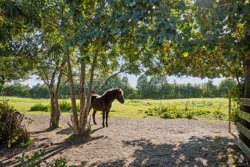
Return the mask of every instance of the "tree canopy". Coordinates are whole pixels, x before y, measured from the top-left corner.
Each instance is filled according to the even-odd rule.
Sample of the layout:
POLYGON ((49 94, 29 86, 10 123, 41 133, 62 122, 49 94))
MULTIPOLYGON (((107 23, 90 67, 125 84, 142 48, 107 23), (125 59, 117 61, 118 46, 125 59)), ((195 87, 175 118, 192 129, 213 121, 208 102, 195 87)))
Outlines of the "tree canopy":
MULTIPOLYGON (((89 0, 56 0, 52 1, 42 0, 21 0, 17 1, 11 0, 1 0, 0 5, 0 57, 0 82, 3 83, 7 81, 24 78, 32 73, 38 73, 48 86, 55 91, 55 99, 50 101, 57 106, 62 74, 68 78, 64 81, 69 81, 73 115, 72 120, 72 128, 80 134, 89 131, 87 120, 90 104, 90 94, 99 90, 94 90, 94 81, 101 77, 108 79, 122 72, 127 73, 139 74, 143 71, 147 76, 158 75, 184 75, 213 78, 220 76, 235 78, 240 89, 241 96, 250 97, 250 6, 249 0, 194 0, 109 0, 105 1, 89 0), (80 111, 79 120, 76 108, 76 82, 79 83, 80 111), (58 81, 53 80, 58 76, 58 81)), ((158 77, 154 77, 149 80, 149 84, 154 83, 152 89, 157 89, 161 83, 163 86, 165 81, 158 77)), ((146 87, 147 78, 140 77, 142 87, 146 87)), ((208 87, 212 89, 213 85, 208 83, 208 87)), ((56 114, 59 119, 60 112, 56 114)), ((58 120, 54 126, 58 126, 58 120)))
POLYGON ((248 54, 249 40, 249 2, 244 0, 232 1, 215 1, 211 0, 207 1, 167 1, 159 0, 149 1, 145 0, 137 1, 105 1, 101 2, 97 1, 63 1, 59 0, 51 2, 45 1, 35 1, 31 3, 25 0, 16 2, 14 1, 2 1, 1 4, 1 52, 2 58, 1 62, 2 74, 6 73, 5 77, 14 79, 18 78, 18 72, 23 71, 27 71, 27 63, 30 68, 30 64, 31 57, 37 55, 38 46, 46 44, 49 39, 54 41, 48 50, 53 51, 57 48, 66 44, 73 47, 77 46, 81 47, 84 57, 80 56, 78 58, 91 63, 94 54, 98 51, 98 67, 97 71, 107 74, 117 69, 120 62, 124 62, 128 68, 128 72, 135 73, 145 69, 148 74, 162 73, 183 75, 184 74, 203 77, 207 76, 212 78, 216 76, 224 76, 237 78, 239 84, 242 84, 243 78, 242 61, 247 58, 248 54), (8 70, 4 67, 10 67, 13 64, 18 64, 13 67, 19 69, 23 66, 23 70, 8 70), (25 40, 27 45, 20 46, 20 42, 25 44, 25 40), (118 61, 119 56, 122 61, 118 61), (43 41, 38 42, 39 38, 43 41), (17 75, 12 71, 16 71, 17 75))

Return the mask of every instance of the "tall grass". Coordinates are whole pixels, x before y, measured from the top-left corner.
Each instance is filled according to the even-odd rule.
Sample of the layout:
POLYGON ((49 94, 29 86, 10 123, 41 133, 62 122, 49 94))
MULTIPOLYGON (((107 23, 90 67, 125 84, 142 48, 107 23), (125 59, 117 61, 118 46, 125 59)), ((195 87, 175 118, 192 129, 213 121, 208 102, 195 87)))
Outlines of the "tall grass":
MULTIPOLYGON (((164 110, 165 107, 167 110, 171 110, 177 109, 176 111, 177 113, 172 117, 184 117, 183 115, 187 115, 185 117, 206 117, 208 116, 215 119, 227 119, 228 113, 228 99, 224 98, 194 98, 190 99, 182 99, 160 100, 152 100, 148 99, 142 100, 125 100, 125 104, 120 104, 116 99, 112 105, 110 116, 115 117, 138 118, 142 118, 147 117, 151 115, 153 116, 160 117, 159 115, 150 112, 150 110, 164 110), (185 112, 184 114, 180 114, 179 111, 185 112)), ((39 111, 34 112, 30 112, 30 108, 36 104, 49 105, 50 103, 49 99, 34 99, 26 98, 6 97, 10 100, 8 102, 21 112, 27 114, 49 114, 49 112, 39 111)), ((71 106, 70 99, 65 99, 63 100, 59 100, 60 109, 66 114, 71 112, 71 106)), ((77 107, 79 111, 79 100, 77 100, 77 107)), ((97 112, 97 116, 101 116, 101 112, 97 112)), ((166 114, 161 117, 168 117, 168 115, 166 114)), ((167 113, 162 111, 161 113, 167 113)))

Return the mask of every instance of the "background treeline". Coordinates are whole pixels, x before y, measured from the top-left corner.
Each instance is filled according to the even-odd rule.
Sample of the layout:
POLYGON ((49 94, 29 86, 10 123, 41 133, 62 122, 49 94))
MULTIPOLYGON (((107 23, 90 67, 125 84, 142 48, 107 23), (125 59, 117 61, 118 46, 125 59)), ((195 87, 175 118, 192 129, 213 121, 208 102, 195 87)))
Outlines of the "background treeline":
MULTIPOLYGON (((207 83, 199 84, 190 84, 192 83, 185 84, 169 83, 166 77, 160 76, 147 77, 146 75, 141 75, 138 79, 136 89, 131 86, 128 81, 128 77, 122 77, 116 76, 109 80, 109 81, 102 90, 98 90, 104 84, 105 80, 99 80, 94 83, 94 90, 97 90, 99 94, 105 93, 105 90, 116 87, 122 88, 124 92, 125 98, 134 99, 163 99, 186 98, 191 98, 214 97, 226 97, 229 89, 236 87, 236 82, 231 79, 226 79, 222 81, 219 85, 214 85, 210 79, 207 83)), ((49 98, 50 95, 47 86, 44 84, 38 84, 30 88, 28 85, 23 85, 18 82, 15 82, 11 84, 6 84, 3 89, 4 94, 7 96, 30 97, 33 98, 49 98)), ((60 90, 60 98, 69 98, 70 92, 70 88, 68 83, 60 90)), ((79 94, 78 89, 80 85, 76 84, 76 94, 79 94)))

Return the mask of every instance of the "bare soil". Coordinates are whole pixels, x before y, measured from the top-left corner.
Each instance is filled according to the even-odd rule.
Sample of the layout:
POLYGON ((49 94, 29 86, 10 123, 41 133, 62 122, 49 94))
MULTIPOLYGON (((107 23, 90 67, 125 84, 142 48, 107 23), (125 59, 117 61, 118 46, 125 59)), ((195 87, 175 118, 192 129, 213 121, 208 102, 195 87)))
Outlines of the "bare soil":
MULTIPOLYGON (((227 122, 204 122, 195 120, 181 119, 159 119, 155 118, 139 119, 113 118, 109 118, 109 128, 101 128, 101 120, 97 118, 98 125, 92 125, 91 137, 87 139, 81 138, 77 138, 70 140, 64 140, 71 135, 71 129, 68 128, 69 116, 61 116, 61 123, 63 127, 52 131, 47 130, 49 120, 49 116, 43 115, 35 116, 27 116, 35 121, 27 127, 34 139, 34 143, 25 149, 21 148, 8 149, 6 148, 0 148, 0 166, 19 166, 15 157, 20 156, 24 153, 31 155, 36 151, 41 149, 45 151, 45 155, 41 157, 40 162, 50 162, 55 159, 62 157, 66 159, 68 165, 85 166, 172 166, 209 166, 213 167, 218 166, 247 166, 246 159, 240 150, 237 145, 237 135, 227 134, 227 122)), ((233 127, 233 133, 236 134, 238 132, 233 127)))

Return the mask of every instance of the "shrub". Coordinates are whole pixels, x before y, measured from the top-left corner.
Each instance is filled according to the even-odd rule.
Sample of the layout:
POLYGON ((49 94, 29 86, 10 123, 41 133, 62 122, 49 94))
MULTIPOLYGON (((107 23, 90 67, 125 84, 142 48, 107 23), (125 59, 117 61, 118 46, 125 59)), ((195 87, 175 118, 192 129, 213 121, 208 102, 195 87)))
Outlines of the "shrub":
POLYGON ((172 119, 176 118, 174 114, 167 112, 165 112, 161 114, 160 117, 163 118, 168 118, 172 119))
POLYGON ((175 107, 158 107, 154 108, 150 108, 144 112, 149 116, 158 116, 162 118, 184 118, 184 114, 182 114, 186 111, 181 111, 175 107))
POLYGON ((191 119, 193 118, 193 114, 191 112, 187 112, 186 114, 186 118, 191 119))
POLYGON ((145 111, 146 115, 150 116, 154 116, 154 109, 149 108, 149 109, 145 111))
POLYGON ((213 111, 213 116, 218 119, 223 119, 225 116, 225 114, 219 111, 215 111, 214 113, 213 111))
POLYGON ((44 105, 40 103, 38 104, 36 104, 30 108, 30 111, 43 111, 48 112, 49 110, 49 106, 48 105, 44 105))
POLYGON ((31 155, 25 155, 23 152, 22 156, 16 158, 19 164, 18 165, 22 167, 33 166, 41 166, 58 167, 67 167, 67 163, 65 159, 60 157, 60 158, 55 159, 50 163, 46 162, 42 162, 38 163, 39 159, 45 155, 45 151, 43 150, 37 150, 31 155))
POLYGON ((202 116, 207 115, 211 112, 207 110, 198 110, 200 109, 191 111, 192 115, 195 116, 202 116))
POLYGON ((189 108, 185 107, 186 108, 178 108, 174 106, 170 106, 168 107, 163 107, 149 108, 149 109, 145 111, 145 114, 149 116, 158 116, 162 118, 173 118, 171 119, 178 118, 186 118, 190 119, 195 117, 196 116, 200 116, 207 115, 211 112, 210 111, 204 110, 193 110, 189 108))
POLYGON ((59 105, 60 111, 65 112, 70 112, 72 109, 71 103, 70 103, 66 101, 63 101, 59 102, 59 105))
POLYGON ((231 119, 234 124, 237 125, 237 121, 238 123, 239 121, 238 111, 237 110, 233 110, 231 114, 231 119))
POLYGON ((10 147, 15 144, 23 143, 27 143, 29 141, 30 137, 30 136, 25 126, 21 125, 22 121, 23 121, 24 115, 19 113, 19 112, 11 107, 5 102, 0 102, 0 144, 7 144, 8 147, 10 147))
POLYGON ((234 124, 237 125, 237 122, 239 122, 239 118, 238 114, 240 110, 240 108, 239 101, 236 101, 236 102, 232 107, 231 119, 234 124))

